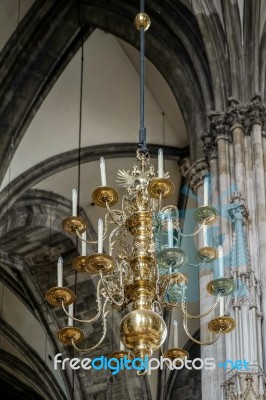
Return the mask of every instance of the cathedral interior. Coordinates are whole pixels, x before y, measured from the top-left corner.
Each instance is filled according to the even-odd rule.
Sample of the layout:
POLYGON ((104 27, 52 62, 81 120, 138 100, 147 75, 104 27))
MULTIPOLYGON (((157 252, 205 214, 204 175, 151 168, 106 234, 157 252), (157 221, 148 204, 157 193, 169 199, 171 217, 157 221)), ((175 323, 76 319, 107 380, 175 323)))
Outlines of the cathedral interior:
MULTIPOLYGON (((47 291, 58 286, 67 287, 76 294, 74 313, 78 319, 89 319, 97 314, 99 276, 73 270, 72 261, 83 252, 81 241, 62 228, 62 221, 73 214, 73 188, 78 189, 78 214, 87 221, 87 255, 97 253, 98 221, 106 212, 90 194, 101 185, 100 157, 105 157, 107 185, 115 186, 120 200, 131 179, 129 172, 136 163, 136 151, 139 145, 140 83, 142 73, 140 61, 141 35, 133 24, 143 0, 1 0, 0 5, 0 266, 0 390, 2 399, 29 400, 265 400, 266 336, 265 314, 266 310, 266 155, 265 110, 266 84, 266 0, 145 0, 145 11, 152 22, 145 34, 145 117, 147 133, 147 147, 152 164, 157 172, 158 150, 163 150, 165 172, 169 172, 175 190, 170 200, 163 200, 164 205, 173 204, 180 212, 180 225, 185 233, 196 231, 195 211, 202 206, 207 182, 209 205, 217 209, 217 218, 204 236, 201 231, 189 241, 181 240, 181 246, 190 260, 195 249, 205 247, 209 251, 202 264, 195 259, 178 269, 187 280, 187 311, 203 317, 189 320, 189 336, 186 332, 186 314, 181 306, 167 306, 161 313, 167 337, 155 350, 153 356, 158 357, 169 348, 179 347, 189 353, 189 359, 215 359, 216 369, 200 368, 159 369, 142 375, 133 370, 123 370, 116 374, 107 369, 74 370, 55 366, 54 357, 60 353, 63 358, 80 357, 75 348, 61 343, 57 333, 67 325, 67 317, 61 307, 53 307, 47 300, 47 291), (58 285, 58 261, 63 258, 63 285, 58 285), (236 368, 236 360, 248 362, 249 368, 236 368), (217 248, 223 246, 223 256, 218 256, 217 248), (225 273, 216 278, 222 264, 225 273), (174 328, 178 323, 178 346, 174 328), (214 283, 225 286, 218 290, 214 283)), ((130 301, 121 307, 114 301, 104 323, 100 319, 84 327, 84 339, 79 348, 94 348, 83 357, 107 357, 121 347, 119 332, 121 322, 132 305, 130 301), (105 339, 96 347, 104 329, 105 339)), ((157 304, 151 313, 159 314, 157 304)), ((102 253, 108 253, 105 241, 102 253)), ((146 289, 139 285, 135 292, 146 289)))

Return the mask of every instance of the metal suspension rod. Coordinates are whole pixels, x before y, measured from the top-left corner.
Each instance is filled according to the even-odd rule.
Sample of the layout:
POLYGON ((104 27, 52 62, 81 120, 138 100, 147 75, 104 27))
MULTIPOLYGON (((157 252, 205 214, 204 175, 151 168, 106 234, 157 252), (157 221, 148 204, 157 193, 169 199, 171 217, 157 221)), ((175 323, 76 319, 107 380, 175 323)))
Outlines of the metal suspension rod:
MULTIPOLYGON (((144 120, 144 104, 145 98, 144 94, 145 76, 145 29, 143 25, 140 28, 140 123, 139 138, 139 142, 141 149, 143 153, 147 152, 146 143, 146 130, 144 120)), ((144 13, 144 0, 140 0, 140 13, 144 13)))

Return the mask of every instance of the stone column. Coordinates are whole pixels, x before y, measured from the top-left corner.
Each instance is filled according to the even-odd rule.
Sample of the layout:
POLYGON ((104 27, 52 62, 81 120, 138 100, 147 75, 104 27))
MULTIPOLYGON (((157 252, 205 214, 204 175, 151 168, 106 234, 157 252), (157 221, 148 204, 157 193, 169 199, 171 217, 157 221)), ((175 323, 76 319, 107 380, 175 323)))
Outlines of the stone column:
MULTIPOLYGON (((255 194, 255 213, 257 233, 257 237, 258 245, 257 243, 258 253, 258 263, 260 267, 260 278, 262 282, 266 282, 266 271, 265 267, 266 251, 266 215, 265 182, 264 161, 266 154, 263 154, 263 144, 262 129, 265 122, 265 106, 262 104, 260 96, 256 95, 248 105, 248 112, 251 135, 251 139, 253 159, 254 190, 255 194)), ((266 311, 266 290, 262 290, 262 309, 265 316, 266 311)), ((263 325, 264 337, 266 337, 266 325, 264 320, 263 325)), ((266 364, 266 353, 264 350, 264 367, 266 364)))

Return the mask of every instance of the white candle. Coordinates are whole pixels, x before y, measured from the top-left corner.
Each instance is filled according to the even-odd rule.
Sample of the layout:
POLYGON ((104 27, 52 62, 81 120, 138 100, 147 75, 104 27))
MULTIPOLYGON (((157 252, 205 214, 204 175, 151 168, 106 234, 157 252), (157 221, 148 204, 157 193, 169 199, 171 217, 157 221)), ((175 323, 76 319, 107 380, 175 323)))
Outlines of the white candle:
POLYGON ((174 348, 178 348, 178 323, 175 319, 173 322, 174 330, 174 348))
POLYGON ((77 197, 78 199, 77 191, 76 189, 72 189, 72 216, 77 216, 77 197))
POLYGON ((82 254, 80 255, 85 256, 86 256, 86 244, 87 246, 86 239, 86 231, 82 233, 82 254))
POLYGON ((220 316, 224 316, 224 297, 220 297, 220 316))
POLYGON ((204 179, 204 200, 203 204, 204 206, 208 206, 209 188, 209 179, 210 178, 206 177, 204 179))
POLYGON ((68 308, 68 313, 70 316, 68 318, 68 326, 71 327, 73 326, 73 319, 70 317, 73 317, 73 303, 69 305, 68 308))
POLYGON ((60 257, 58 258, 57 269, 57 287, 63 287, 63 261, 62 257, 60 257))
POLYGON ((167 223, 168 233, 168 248, 173 248, 173 222, 171 217, 169 215, 167 223))
POLYGON ((103 251, 103 223, 102 219, 99 219, 98 222, 98 253, 102 253, 103 251))
POLYGON ((207 229, 207 225, 204 224, 203 227, 203 246, 206 247, 208 246, 207 229))
POLYGON ((158 178, 163 178, 164 174, 163 167, 163 150, 160 148, 158 151, 158 178))
POLYGON ((123 344, 121 340, 120 343, 120 351, 124 351, 125 349, 124 345, 123 344))
POLYGON ((224 261, 223 248, 220 244, 218 247, 219 266, 219 278, 223 278, 224 276, 224 261))
POLYGON ((101 181, 101 186, 107 186, 106 180, 106 176, 105 161, 104 157, 101 157, 100 160, 100 165, 101 181))

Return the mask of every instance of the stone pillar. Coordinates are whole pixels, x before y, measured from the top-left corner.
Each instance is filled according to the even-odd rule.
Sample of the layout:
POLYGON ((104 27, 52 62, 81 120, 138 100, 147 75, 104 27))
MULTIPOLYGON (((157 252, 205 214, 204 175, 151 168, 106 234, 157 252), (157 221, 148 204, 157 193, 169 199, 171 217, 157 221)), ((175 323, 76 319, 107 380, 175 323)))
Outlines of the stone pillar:
MULTIPOLYGON (((207 371, 202 371, 203 391, 203 400, 238 399, 252 393, 259 399, 264 399, 263 372, 262 356, 265 352, 262 346, 261 320, 262 322, 260 278, 266 283, 266 270, 263 264, 266 257, 266 211, 265 188, 266 166, 266 139, 262 135, 265 115, 265 108, 259 96, 255 96, 249 104, 243 104, 234 99, 230 99, 228 108, 223 112, 218 113, 214 112, 210 113, 210 130, 203 138, 203 151, 210 168, 213 185, 212 184, 213 206, 217 197, 220 222, 217 226, 220 230, 220 242, 223 246, 227 256, 226 263, 226 276, 235 280, 238 289, 233 297, 228 299, 226 313, 234 318, 237 324, 237 329, 225 337, 210 349, 202 349, 202 356, 236 360, 243 358, 253 364, 253 369, 249 377, 244 373, 236 373, 227 371, 225 375, 218 372, 212 375, 212 383, 207 371), (220 392, 216 391, 218 386, 222 387, 220 392), (228 205, 230 210, 231 222, 228 213, 228 205)), ((201 303, 206 305, 206 293, 202 289, 201 296, 201 303)), ((266 290, 262 302, 263 312, 266 313, 266 290)))

